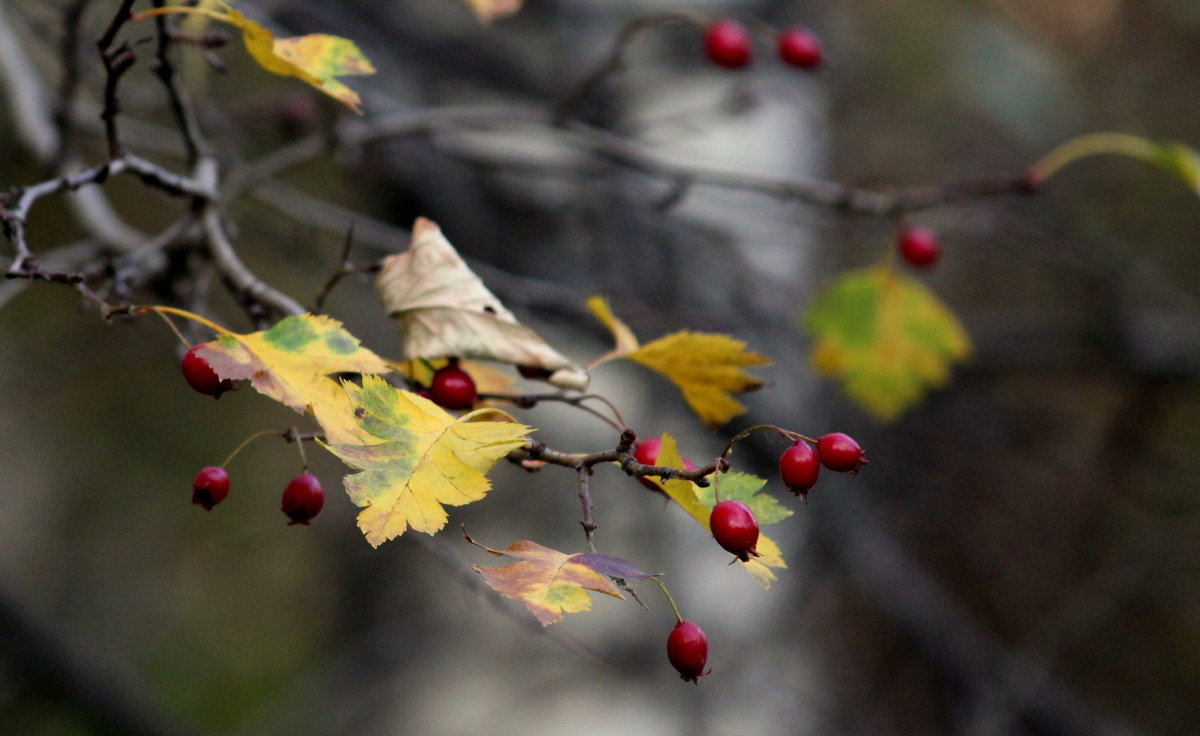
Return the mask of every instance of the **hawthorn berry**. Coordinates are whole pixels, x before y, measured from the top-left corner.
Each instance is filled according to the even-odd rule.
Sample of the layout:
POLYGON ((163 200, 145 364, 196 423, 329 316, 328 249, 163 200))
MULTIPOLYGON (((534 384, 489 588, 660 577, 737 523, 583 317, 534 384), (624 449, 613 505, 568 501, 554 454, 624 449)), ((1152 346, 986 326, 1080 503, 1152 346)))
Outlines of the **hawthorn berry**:
POLYGON ((289 525, 300 524, 306 525, 320 512, 324 502, 324 493, 321 483, 318 478, 308 473, 304 473, 294 477, 287 486, 282 496, 281 509, 290 519, 289 525))
POLYGON ((779 461, 779 472, 786 487, 798 496, 806 496, 816 483, 819 475, 820 465, 817 453, 807 441, 800 440, 784 452, 779 461))
POLYGON ((897 244, 901 255, 906 262, 912 266, 920 268, 925 268, 933 265, 939 260, 941 252, 940 244, 937 237, 930 229, 919 226, 905 226, 900 233, 897 244))
POLYGON ((854 439, 843 433, 836 432, 822 436, 817 442, 817 454, 822 465, 835 472, 845 472, 853 475, 857 473, 861 466, 869 462, 859 444, 854 439))
POLYGON ((680 620, 669 634, 667 642, 667 653, 669 661, 680 674, 683 680, 698 683, 699 677, 709 674, 705 669, 708 653, 708 640, 702 629, 690 621, 680 620))
POLYGON ((452 359, 450 363, 437 370, 432 377, 430 388, 431 397, 433 401, 444 408, 452 410, 463 410, 470 409, 478 400, 476 385, 472 377, 458 365, 457 359, 452 359))
POLYGON ((746 66, 752 59, 752 44, 750 35, 744 27, 736 21, 727 18, 714 21, 707 29, 704 38, 706 53, 712 62, 725 68, 734 69, 746 66))
POLYGON ((181 361, 181 370, 188 384, 197 392, 218 398, 225 392, 233 389, 233 383, 227 379, 221 379, 206 360, 197 353, 201 345, 197 344, 187 351, 181 361))
POLYGON ((206 510, 210 510, 227 497, 230 489, 230 479, 226 470, 218 466, 208 466, 200 470, 194 477, 192 503, 202 506, 206 510))
POLYGON ((779 57, 787 64, 804 69, 815 69, 823 63, 823 51, 821 43, 817 36, 806 28, 793 27, 785 29, 779 33, 777 40, 777 49, 779 57))
POLYGON ((721 547, 732 553, 743 562, 747 562, 751 556, 759 556, 755 548, 759 537, 759 526, 750 508, 743 501, 726 500, 718 503, 713 507, 709 521, 712 534, 721 547))
MULTIPOLYGON (((636 444, 633 449, 633 457, 636 461, 645 465, 657 465, 658 458, 661 451, 662 437, 651 437, 646 440, 636 444)), ((638 477, 637 480, 649 490, 661 492, 660 488, 652 481, 645 477, 638 477)), ((680 458, 683 469, 688 471, 695 470, 695 464, 687 458, 680 458)))

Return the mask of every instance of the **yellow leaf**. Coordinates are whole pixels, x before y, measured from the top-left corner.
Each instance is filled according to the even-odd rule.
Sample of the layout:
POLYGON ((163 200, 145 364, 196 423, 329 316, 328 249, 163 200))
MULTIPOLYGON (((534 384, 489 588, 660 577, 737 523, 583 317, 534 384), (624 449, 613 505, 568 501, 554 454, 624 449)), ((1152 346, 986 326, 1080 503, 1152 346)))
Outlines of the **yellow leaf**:
POLYGON ((407 359, 432 359, 454 357, 496 361, 545 370, 552 385, 583 391, 588 383, 588 374, 556 351, 534 331, 522 325, 466 264, 435 223, 419 217, 414 224, 412 241, 408 250, 384 259, 377 282, 377 289, 386 312, 397 322, 407 359))
POLYGON ((352 40, 326 34, 312 34, 300 37, 276 39, 271 31, 219 0, 214 3, 224 11, 219 12, 207 7, 169 7, 145 11, 134 16, 135 20, 170 13, 185 13, 195 16, 202 16, 228 23, 242 31, 243 42, 248 52, 263 69, 278 75, 298 78, 361 114, 361 101, 359 95, 336 79, 342 76, 374 74, 375 68, 352 40))
MULTIPOLYGON (((712 508, 716 502, 714 494, 703 494, 710 498, 704 499, 695 483, 678 478, 665 481, 655 477, 646 477, 651 482, 656 483, 663 492, 680 506, 707 531, 711 533, 709 523, 712 508)), ((786 564, 776 543, 761 532, 756 546, 760 556, 739 564, 767 590, 776 577, 771 568, 786 568, 786 564)), ((659 455, 656 462, 660 466, 678 468, 683 466, 675 440, 668 434, 664 434, 659 455)), ((714 481, 719 482, 719 478, 713 477, 714 481)))
POLYGON ((483 498, 492 486, 485 474, 510 451, 523 445, 530 428, 513 422, 472 421, 480 412, 456 418, 429 400, 395 387, 376 377, 364 375, 362 386, 343 384, 361 429, 373 438, 373 444, 330 444, 326 447, 347 464, 362 471, 345 478, 345 487, 352 501, 362 508, 357 523, 373 547, 403 534, 409 528, 432 535, 444 527, 448 517, 443 505, 461 506, 483 498))
POLYGON ((483 24, 490 23, 495 19, 515 14, 521 9, 524 0, 465 0, 483 24))
POLYGON ((817 296, 804 318, 814 338, 811 360, 818 372, 841 380, 847 394, 882 420, 892 420, 921 399, 928 390, 942 385, 948 378, 951 364, 968 358, 971 350, 969 339, 951 310, 925 287, 885 264, 844 274, 817 296))
POLYGON ((608 300, 599 296, 588 298, 587 305, 592 312, 609 330, 613 336, 615 345, 613 350, 596 359, 588 366, 589 370, 609 360, 624 357, 635 351, 639 348, 639 342, 636 336, 628 326, 615 316, 611 309, 608 300))
POLYGON ((390 368, 384 360, 365 347, 336 320, 322 315, 304 315, 287 317, 268 330, 247 334, 234 333, 181 310, 158 309, 200 320, 222 333, 217 339, 204 344, 197 352, 222 379, 247 379, 257 391, 301 413, 310 409, 330 442, 350 442, 364 440, 340 386, 330 375, 341 373, 379 374, 389 372, 390 368))
POLYGON ((746 366, 769 364, 770 360, 764 356, 745 350, 747 344, 728 335, 683 331, 668 335, 641 346, 625 357, 664 375, 679 387, 688 405, 708 426, 718 426, 745 412, 745 407, 730 394, 756 389, 761 385, 760 381, 741 369, 746 366))
POLYGON ((495 555, 513 557, 521 560, 501 568, 484 568, 473 566, 489 586, 504 596, 522 602, 544 627, 562 620, 564 613, 574 613, 591 609, 591 600, 585 591, 590 590, 623 599, 620 592, 608 578, 592 569, 586 564, 588 555, 569 555, 524 539, 515 543, 504 552, 483 548, 495 555))

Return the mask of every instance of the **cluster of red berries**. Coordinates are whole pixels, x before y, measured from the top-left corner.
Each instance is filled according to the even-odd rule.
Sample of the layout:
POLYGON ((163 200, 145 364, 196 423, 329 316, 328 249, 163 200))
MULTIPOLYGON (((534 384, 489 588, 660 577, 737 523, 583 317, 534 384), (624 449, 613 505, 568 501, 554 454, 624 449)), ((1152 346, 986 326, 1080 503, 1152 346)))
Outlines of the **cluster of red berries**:
MULTIPOLYGON (((284 490, 281 501, 281 510, 290 519, 289 524, 306 524, 322 510, 324 499, 324 493, 320 480, 309 473, 303 473, 293 477, 284 490)), ((209 511, 228 496, 230 489, 230 476, 224 468, 217 466, 208 466, 200 470, 196 475, 193 482, 193 502, 209 511)))
POLYGON ((805 440, 799 440, 780 457, 779 471, 785 486, 799 496, 804 496, 815 487, 821 466, 835 472, 843 472, 853 475, 868 461, 862 449, 854 439, 843 433, 838 432, 824 435, 818 440, 815 448, 805 440))
POLYGON ((898 250, 901 256, 909 265, 919 268, 926 268, 935 265, 941 254, 940 244, 936 235, 932 230, 921 226, 913 225, 907 225, 901 229, 896 241, 898 250))
MULTIPOLYGON (((741 23, 731 19, 725 18, 715 21, 707 27, 704 38, 705 50, 710 60, 720 66, 731 69, 741 68, 749 64, 753 57, 753 45, 751 35, 741 23)), ((792 27, 780 31, 776 39, 776 51, 781 60, 792 66, 804 69, 815 69, 823 63, 823 50, 819 38, 809 30, 801 27, 792 27)))

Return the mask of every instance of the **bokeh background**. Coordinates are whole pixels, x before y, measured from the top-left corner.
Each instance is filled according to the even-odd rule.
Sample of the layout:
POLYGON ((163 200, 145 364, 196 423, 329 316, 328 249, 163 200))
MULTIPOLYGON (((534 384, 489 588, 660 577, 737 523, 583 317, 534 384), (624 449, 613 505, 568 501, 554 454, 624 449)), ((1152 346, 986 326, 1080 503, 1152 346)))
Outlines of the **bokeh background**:
MULTIPOLYGON (((893 423, 880 425, 810 369, 796 315, 839 271, 872 263, 888 246, 894 224, 747 191, 675 184, 588 154, 544 129, 502 123, 465 130, 449 126, 327 152, 250 187, 226 208, 242 258, 269 282, 308 304, 338 264, 347 226, 355 222, 357 261, 404 249, 413 216, 432 217, 518 316, 582 362, 608 350, 607 335, 581 308, 586 296, 603 293, 643 339, 683 328, 733 333, 775 359, 747 414, 716 433, 699 426, 669 384, 633 367, 605 366, 593 379, 643 437, 669 430, 693 459, 712 456, 737 429, 764 421, 816 435, 842 429, 861 440, 872 463, 855 479, 827 476, 792 518, 772 530, 791 566, 764 592, 683 515, 613 469, 593 480, 600 548, 665 574, 686 615, 709 632, 713 673, 694 686, 680 682, 663 655, 672 615, 654 588, 642 586, 649 609, 606 599, 544 632, 522 609, 481 591, 469 564, 494 564, 457 538, 457 523, 494 548, 526 537, 563 550, 583 550, 574 476, 552 468, 534 476, 500 465, 487 500, 453 512, 450 531, 432 541, 408 536, 372 550, 357 532, 335 458, 308 451, 330 499, 311 527, 287 527, 277 497, 299 463, 292 446, 261 439, 231 464, 233 494, 210 514, 189 503, 191 476, 256 431, 303 421, 246 388, 215 401, 191 392, 178 376, 178 342, 158 320, 102 322, 62 285, 0 283, 0 734, 726 734, 1196 734, 1200 714, 1200 205, 1193 190, 1161 171, 1127 159, 1093 158, 1062 171, 1036 196, 943 206, 912 217, 941 234, 944 260, 922 279, 962 317, 976 351, 946 387, 893 423)), ((577 110, 585 121, 679 158, 777 175, 814 176, 883 189, 1015 174, 1068 137, 1107 129, 1200 146, 1200 5, 1191 0, 842 0, 836 3, 529 0, 522 13, 485 28, 456 0, 259 1, 238 6, 282 33, 331 32, 356 39, 380 72, 351 83, 363 92, 368 118, 447 105, 547 109, 570 92, 633 17, 670 10, 751 14, 775 26, 806 24, 824 38, 828 65, 812 74, 778 64, 764 38, 753 68, 733 74, 708 65, 695 31, 680 23, 640 35, 618 71, 577 110)), ((11 80, 14 55, 30 64, 51 104, 60 88, 67 14, 80 10, 75 149, 84 163, 103 160, 98 108, 103 79, 92 44, 119 4, 112 0, 0 0, 10 43, 0 93, 0 187, 51 178, 19 124, 28 101, 11 80)), ((218 52, 230 72, 214 73, 188 48, 178 54, 206 132, 228 175, 280 147, 345 126, 349 114, 297 83, 261 72, 236 43, 218 52)), ((147 52, 122 83, 123 125, 131 149, 170 166, 183 165, 147 52)), ((399 355, 399 343, 366 278, 346 279, 325 307, 380 354, 399 355)), ((33 209, 29 237, 37 250, 67 265, 97 237, 56 197, 33 209)), ((612 430, 577 411, 546 406, 525 416, 552 446, 582 451, 612 446, 612 430)), ((124 223, 154 233, 185 207, 125 178, 104 187, 124 223)), ((172 295, 243 331, 246 318, 185 243, 178 247, 197 281, 172 295)), ((738 446, 742 468, 773 479, 779 443, 766 438, 738 446)))

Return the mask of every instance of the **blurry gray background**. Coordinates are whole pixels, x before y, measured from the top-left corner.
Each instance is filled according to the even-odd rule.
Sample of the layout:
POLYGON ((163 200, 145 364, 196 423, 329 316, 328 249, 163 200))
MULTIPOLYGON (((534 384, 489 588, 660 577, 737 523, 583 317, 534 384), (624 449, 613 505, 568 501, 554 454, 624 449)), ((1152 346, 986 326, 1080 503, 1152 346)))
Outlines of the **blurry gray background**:
MULTIPOLYGON (((458 539, 457 523, 494 548, 525 537, 565 551, 584 550, 574 476, 556 467, 533 476, 501 464, 487 500, 453 512, 450 529, 432 545, 407 536, 373 551, 362 539, 338 480, 346 469, 313 447, 308 454, 330 497, 312 527, 286 527, 277 498, 298 464, 291 446, 261 439, 231 464, 232 495, 210 514, 189 503, 191 476, 255 431, 300 420, 247 388, 213 401, 190 391, 177 373, 177 341, 156 319, 106 325, 60 285, 0 283, 0 734, 10 734, 714 734, 1196 734, 1200 717, 1200 209, 1194 193, 1162 172, 1125 159, 1089 159, 1054 177, 1039 196, 937 208, 914 217, 941 233, 944 261, 923 279, 960 314, 977 348, 949 385, 895 423, 881 427, 810 370, 796 312, 840 270, 870 264, 889 241, 892 225, 750 192, 695 186, 673 203, 671 183, 589 155, 543 130, 503 126, 407 136, 318 157, 242 195, 228 207, 241 257, 268 281, 308 304, 337 264, 349 214, 317 206, 301 195, 359 212, 357 260, 401 249, 414 215, 432 217, 518 316, 583 363, 609 348, 607 335, 581 308, 584 297, 603 293, 644 340, 681 328, 734 333, 776 360, 745 416, 716 433, 699 426, 669 384, 632 366, 606 365, 593 379, 643 437, 670 430, 692 459, 710 458, 738 428, 769 421, 813 435, 846 430, 866 446, 871 463, 856 480, 828 474, 796 515, 771 531, 791 565, 765 593, 687 518, 615 470, 600 467, 592 484, 601 549, 665 574, 685 613, 710 635, 712 676, 682 684, 663 656, 672 615, 655 588, 640 586, 650 609, 606 599, 544 632, 520 609, 478 591, 469 564, 496 564, 458 539)), ((1192 0, 844 0, 837 2, 695 2, 686 7, 811 27, 824 39, 829 65, 813 75, 782 67, 764 41, 753 69, 731 74, 707 64, 695 33, 680 24, 645 33, 629 48, 628 63, 579 109, 586 121, 687 160, 885 188, 1016 173, 1067 137, 1110 129, 1200 146, 1200 5, 1192 0)), ((370 117, 443 105, 551 106, 601 58, 627 19, 683 5, 647 1, 530 0, 522 13, 485 29, 455 0, 276 1, 241 6, 285 33, 331 32, 356 39, 380 72, 354 81, 370 117)), ((182 48, 206 131, 229 172, 291 141, 329 129, 348 114, 295 81, 266 75, 236 43, 220 52, 231 73, 204 78, 191 50, 182 48)), ((118 3, 0 0, 0 8, 52 99, 60 81, 64 12, 82 7, 79 147, 89 164, 104 156, 96 114, 102 77, 91 45, 118 3)), ((130 149, 169 165, 181 165, 147 52, 121 86, 130 149)), ((399 342, 365 279, 348 279, 325 307, 379 353, 396 356, 399 342)), ((584 452, 612 446, 612 430, 578 412, 548 406, 524 415, 553 447, 584 452)), ((0 107, 0 187, 49 178, 20 131, 11 84, 0 107)), ((123 179, 105 187, 122 218, 150 232, 165 226, 184 206, 123 179)), ((68 248, 87 236, 59 197, 34 208, 29 231, 35 249, 68 248)), ((765 437, 740 445, 735 460, 773 482, 779 443, 765 437)), ((250 327, 215 282, 207 306, 234 330, 250 327)))

